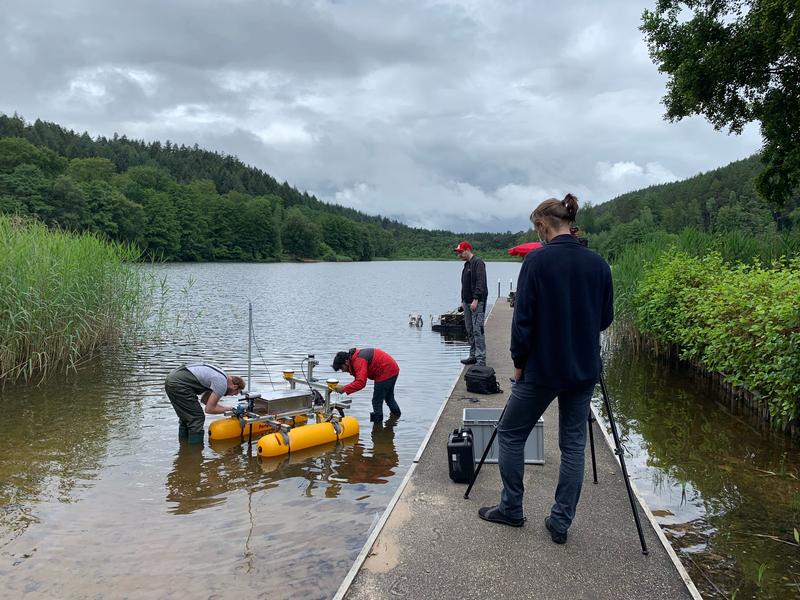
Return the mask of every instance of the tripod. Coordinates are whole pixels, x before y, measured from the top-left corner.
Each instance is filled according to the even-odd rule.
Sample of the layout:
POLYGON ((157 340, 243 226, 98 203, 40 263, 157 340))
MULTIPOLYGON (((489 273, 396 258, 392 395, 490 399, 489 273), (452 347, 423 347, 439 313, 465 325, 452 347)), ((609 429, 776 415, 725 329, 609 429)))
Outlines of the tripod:
MULTIPOLYGON (((635 502, 633 493, 617 429, 604 379, 601 372, 600 377, 600 384, 605 406, 610 424, 615 447, 614 452, 619 459, 628 496, 643 554, 649 554, 635 502)), ((496 426, 487 445, 465 493, 463 498, 468 499, 472 488, 495 440, 497 432, 496 426)), ((593 474, 593 483, 598 484, 595 451, 592 423, 596 420, 590 410, 588 422, 593 474)), ((498 422, 502 421, 507 405, 503 409, 498 422)))

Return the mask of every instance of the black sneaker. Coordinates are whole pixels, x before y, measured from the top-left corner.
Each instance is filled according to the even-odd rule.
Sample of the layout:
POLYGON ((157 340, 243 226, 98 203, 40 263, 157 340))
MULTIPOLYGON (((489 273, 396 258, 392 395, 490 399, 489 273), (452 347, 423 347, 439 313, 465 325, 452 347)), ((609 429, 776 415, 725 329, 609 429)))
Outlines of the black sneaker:
POLYGON ((552 541, 557 544, 564 544, 567 540, 567 532, 560 532, 556 531, 551 522, 551 517, 547 516, 544 522, 546 528, 550 533, 552 541))
POLYGON ((500 524, 507 525, 513 527, 522 527, 526 520, 524 517, 516 519, 511 518, 502 513, 497 505, 496 506, 484 507, 480 508, 478 512, 480 518, 487 521, 500 524))
POLYGON ((463 359, 460 362, 465 365, 471 365, 476 364, 477 361, 475 357, 471 357, 463 359))

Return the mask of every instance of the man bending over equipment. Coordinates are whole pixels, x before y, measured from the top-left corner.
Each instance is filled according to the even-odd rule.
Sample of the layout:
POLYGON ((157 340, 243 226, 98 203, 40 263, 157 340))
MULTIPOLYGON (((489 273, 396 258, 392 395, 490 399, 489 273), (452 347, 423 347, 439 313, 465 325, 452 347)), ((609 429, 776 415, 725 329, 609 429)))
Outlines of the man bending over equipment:
POLYGON ((383 416, 383 406, 384 400, 392 415, 400 417, 401 411, 394 397, 394 389, 399 373, 399 367, 396 361, 386 352, 377 348, 352 348, 348 351, 338 352, 335 356, 332 367, 335 371, 346 371, 355 377, 354 381, 345 386, 338 385, 335 391, 349 395, 364 388, 368 378, 375 381, 372 402, 373 410, 370 414, 370 422, 382 422, 383 416))
POLYGON ((245 382, 241 377, 227 375, 224 371, 213 365, 204 363, 197 363, 184 366, 174 370, 166 378, 165 389, 172 405, 179 419, 179 439, 187 439, 189 443, 202 443, 204 435, 203 427, 205 416, 200 403, 205 405, 205 414, 222 414, 231 408, 217 404, 222 396, 239 394, 245 387, 245 382))

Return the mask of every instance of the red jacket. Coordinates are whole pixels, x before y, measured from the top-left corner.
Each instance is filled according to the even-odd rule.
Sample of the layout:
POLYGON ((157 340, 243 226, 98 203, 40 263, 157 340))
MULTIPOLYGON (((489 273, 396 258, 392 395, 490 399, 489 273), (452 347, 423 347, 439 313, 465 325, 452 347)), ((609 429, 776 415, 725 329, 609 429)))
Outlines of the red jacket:
POLYGON ((348 372, 355 377, 354 381, 344 387, 344 392, 349 395, 364 388, 368 378, 378 382, 384 381, 399 374, 399 367, 395 360, 387 353, 377 348, 372 349, 357 349, 350 359, 348 372), (372 357, 370 361, 360 356, 362 351, 366 353, 368 350, 372 350, 372 357))

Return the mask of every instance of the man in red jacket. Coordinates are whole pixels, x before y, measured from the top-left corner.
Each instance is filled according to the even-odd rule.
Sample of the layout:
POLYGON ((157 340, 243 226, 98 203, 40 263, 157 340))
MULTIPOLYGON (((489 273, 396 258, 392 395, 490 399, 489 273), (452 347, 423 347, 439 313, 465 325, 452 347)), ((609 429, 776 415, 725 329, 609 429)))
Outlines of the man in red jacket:
POLYGON ((355 380, 345 386, 337 385, 336 392, 351 394, 364 388, 368 378, 375 382, 372 400, 373 410, 370 414, 370 421, 375 422, 382 422, 383 416, 383 402, 385 401, 393 416, 400 416, 401 411, 394 397, 394 389, 399 373, 399 367, 394 359, 387 353, 377 348, 352 348, 348 351, 337 352, 331 367, 336 371, 345 371, 354 376, 355 380))

